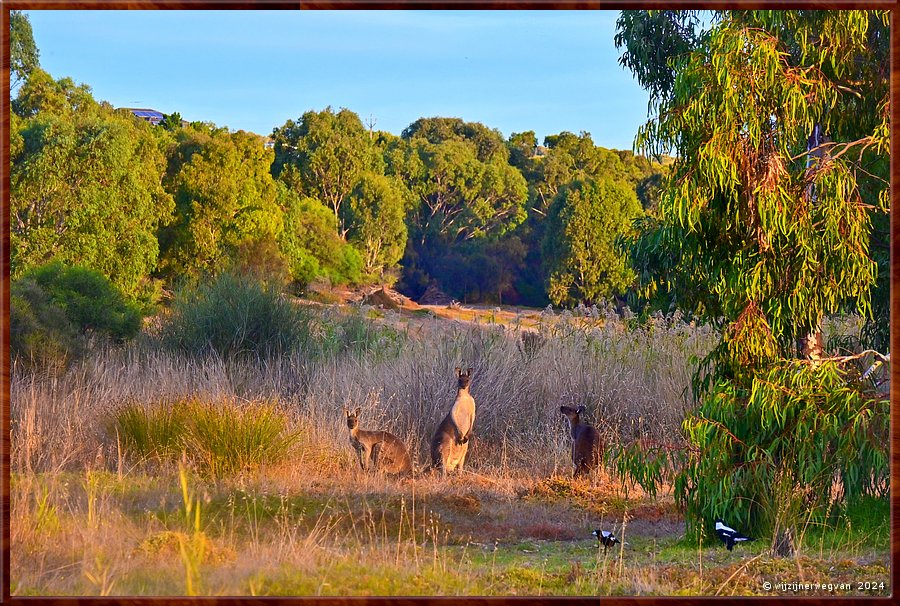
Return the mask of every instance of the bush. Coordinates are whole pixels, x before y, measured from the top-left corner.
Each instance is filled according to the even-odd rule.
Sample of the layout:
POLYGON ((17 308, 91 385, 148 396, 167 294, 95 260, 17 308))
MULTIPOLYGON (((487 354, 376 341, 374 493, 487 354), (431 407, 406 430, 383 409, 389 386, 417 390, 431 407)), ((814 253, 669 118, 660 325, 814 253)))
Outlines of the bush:
POLYGON ((119 341, 134 337, 141 328, 141 316, 138 308, 134 303, 127 301, 111 282, 99 272, 80 266, 69 267, 59 262, 55 261, 29 271, 22 278, 31 279, 46 292, 51 301, 62 309, 71 323, 83 334, 89 331, 106 335, 119 341))
POLYGON ((201 472, 217 477, 259 467, 260 465, 278 462, 286 456, 298 438, 298 433, 290 430, 287 416, 273 403, 264 402, 239 405, 228 400, 216 403, 192 399, 171 404, 161 404, 151 407, 130 404, 117 412, 114 419, 115 430, 127 454, 139 460, 155 459, 160 462, 174 462, 186 455, 201 472))
POLYGON ((801 522, 823 523, 829 512, 838 512, 846 503, 865 496, 884 496, 888 488, 889 400, 868 390, 836 361, 827 360, 816 366, 800 361, 785 361, 754 377, 748 389, 724 379, 716 383, 695 412, 686 419, 683 425, 694 452, 676 481, 676 499, 684 509, 691 534, 711 529, 712 519, 727 515, 729 523, 758 536, 772 535, 799 526, 801 522))
POLYGON ((59 262, 53 262, 30 271, 11 284, 10 306, 10 347, 12 356, 34 366, 63 366, 82 352, 86 334, 100 335, 119 341, 134 337, 141 327, 141 315, 137 305, 126 300, 110 281, 96 271, 77 266, 68 267, 59 262))
POLYGON ((11 284, 10 307, 10 352, 12 358, 35 367, 64 367, 70 359, 78 354, 82 345, 82 340, 74 326, 67 318, 64 310, 53 302, 45 291, 31 279, 21 279, 11 284))
POLYGON ((272 356, 288 352, 298 348, 309 339, 309 321, 306 312, 283 297, 276 288, 230 272, 222 272, 211 282, 185 287, 177 294, 169 316, 164 322, 162 328, 163 342, 172 349, 191 354, 203 354, 212 351, 223 357, 250 354, 258 356, 272 356))

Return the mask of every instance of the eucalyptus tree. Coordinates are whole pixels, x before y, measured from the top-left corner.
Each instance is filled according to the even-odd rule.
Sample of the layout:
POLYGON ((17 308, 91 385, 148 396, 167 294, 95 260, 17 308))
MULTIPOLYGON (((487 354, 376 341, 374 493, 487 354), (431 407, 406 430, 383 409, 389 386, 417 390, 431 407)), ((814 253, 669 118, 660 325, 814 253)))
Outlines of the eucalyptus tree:
POLYGON ((30 269, 54 260, 99 271, 127 296, 133 299, 147 293, 149 274, 155 270, 159 253, 156 231, 172 218, 173 200, 161 185, 166 159, 151 126, 94 100, 88 87, 67 78, 56 80, 39 68, 33 69, 12 103, 14 112, 10 121, 10 272, 14 279, 30 269))
POLYGON ((403 184, 399 179, 373 173, 366 173, 359 181, 344 206, 345 224, 348 228, 348 238, 361 254, 363 261, 363 271, 373 279, 384 275, 384 271, 396 267, 404 253, 407 237, 407 228, 404 220, 407 192, 403 184))
MULTIPOLYGON (((651 153, 674 150, 678 156, 661 195, 658 214, 644 223, 633 252, 636 266, 648 293, 660 288, 680 304, 711 318, 731 323, 752 314, 764 326, 753 345, 784 356, 792 353, 796 341, 818 333, 823 316, 852 306, 871 318, 870 293, 879 273, 886 279, 889 142, 887 13, 871 11, 740 11, 716 13, 713 27, 698 34, 683 33, 690 17, 673 11, 635 16, 625 11, 616 41, 627 49, 622 60, 649 90, 657 113, 640 131, 635 144, 651 153), (665 62, 638 43, 650 23, 664 33, 665 62), (770 337, 775 348, 763 346, 770 337)), ((887 326, 886 305, 880 302, 877 322, 887 326)))
POLYGON ((407 215, 409 241, 403 262, 404 274, 400 285, 411 295, 419 295, 432 280, 437 280, 446 290, 453 290, 455 282, 443 268, 443 259, 474 256, 485 245, 509 234, 526 216, 527 185, 520 172, 508 162, 509 156, 505 141, 498 132, 477 123, 467 123, 455 118, 428 118, 419 120, 403 131, 404 146, 396 143, 390 146, 387 167, 389 173, 402 179, 409 191, 411 201, 407 215))
POLYGON ((9 12, 10 28, 9 36, 10 60, 10 89, 11 93, 21 85, 39 65, 39 50, 35 43, 31 26, 28 16, 20 11, 13 10, 9 12))
POLYGON ((275 142, 275 157, 271 173, 286 184, 300 196, 318 199, 332 209, 343 238, 347 233, 341 217, 341 207, 364 173, 372 171, 379 173, 382 169, 374 144, 374 134, 366 129, 357 114, 347 109, 335 112, 329 106, 321 112, 307 111, 297 121, 289 120, 282 126, 274 129, 272 136, 275 142))
POLYGON ((632 282, 633 274, 625 254, 617 245, 616 240, 628 232, 635 218, 641 214, 641 207, 633 190, 624 183, 608 178, 601 178, 596 180, 576 181, 564 187, 556 196, 549 210, 542 247, 548 295, 553 304, 595 303, 616 294, 622 294, 632 282))
POLYGON ((174 166, 170 184, 176 201, 175 221, 164 232, 163 271, 170 275, 185 275, 196 278, 206 274, 215 274, 232 264, 240 248, 255 242, 277 239, 283 229, 282 211, 276 202, 276 187, 270 171, 274 152, 265 148, 259 136, 242 131, 232 133, 211 127, 202 129, 183 141, 174 155, 185 161, 174 166))
POLYGON ((720 325, 724 338, 708 359, 709 374, 696 376, 695 393, 700 402, 683 423, 689 452, 675 483, 677 500, 686 511, 689 530, 696 533, 727 507, 733 522, 753 531, 772 533, 774 545, 792 545, 792 532, 801 521, 822 523, 850 499, 865 495, 885 495, 888 488, 887 444, 889 401, 853 366, 861 356, 823 356, 817 337, 824 315, 855 308, 870 320, 872 343, 886 345, 887 304, 871 302, 872 288, 886 280, 889 146, 889 16, 887 11, 720 11, 707 16, 702 30, 697 14, 672 11, 624 11, 615 42, 626 49, 621 60, 650 92, 651 119, 639 131, 635 145, 648 153, 673 152, 677 158, 662 184, 657 209, 639 224, 640 234, 632 243, 632 258, 643 288, 720 325))
POLYGON ((282 183, 277 182, 277 199, 283 213, 284 229, 278 237, 279 248, 286 259, 291 279, 300 289, 304 289, 317 278, 325 278, 333 284, 358 283, 362 276, 362 259, 358 251, 337 234, 337 223, 330 208, 313 198, 301 197, 282 183))

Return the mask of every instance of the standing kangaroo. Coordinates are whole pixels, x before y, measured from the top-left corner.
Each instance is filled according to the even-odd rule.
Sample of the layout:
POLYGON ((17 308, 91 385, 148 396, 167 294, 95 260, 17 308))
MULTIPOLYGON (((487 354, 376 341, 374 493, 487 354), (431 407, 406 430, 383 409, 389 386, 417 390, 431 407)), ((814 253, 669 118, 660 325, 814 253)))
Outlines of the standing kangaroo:
POLYGON ((574 476, 588 473, 596 467, 602 458, 603 448, 599 434, 593 426, 581 423, 580 416, 585 410, 585 406, 580 406, 576 409, 566 406, 560 406, 560 412, 566 416, 569 422, 571 435, 573 439, 571 454, 574 467, 574 476))
POLYGON ((351 412, 346 407, 344 410, 350 437, 350 443, 356 451, 361 468, 367 470, 383 471, 394 474, 406 474, 412 472, 411 460, 405 445, 397 436, 385 431, 366 431, 359 428, 359 414, 360 410, 358 406, 355 411, 351 412))
POLYGON ((468 444, 475 418, 475 402, 468 390, 472 371, 469 367, 464 374, 460 368, 456 368, 458 379, 458 387, 456 399, 449 412, 440 423, 431 442, 432 469, 440 468, 444 473, 462 469, 467 454, 468 444))

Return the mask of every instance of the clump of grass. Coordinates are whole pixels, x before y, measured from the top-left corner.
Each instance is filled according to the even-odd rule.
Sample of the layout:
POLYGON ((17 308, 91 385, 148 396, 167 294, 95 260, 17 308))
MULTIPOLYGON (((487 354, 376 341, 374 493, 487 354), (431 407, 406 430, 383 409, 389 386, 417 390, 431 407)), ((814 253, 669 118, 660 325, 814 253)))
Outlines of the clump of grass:
POLYGON ((161 462, 173 461, 182 455, 192 460, 201 472, 218 477, 277 462, 285 458, 299 437, 298 433, 291 430, 287 415, 273 402, 258 402, 239 405, 231 401, 209 402, 194 398, 170 404, 163 403, 150 407, 130 404, 115 414, 115 430, 120 437, 126 454, 140 460, 155 459, 161 462))
POLYGON ((148 408, 137 405, 129 405, 118 411, 115 416, 115 432, 121 440, 123 449, 132 456, 140 460, 153 459, 167 459, 179 454, 185 446, 185 432, 187 421, 182 414, 187 411, 184 406, 157 406, 148 408))
POLYGON ((309 317, 305 310, 283 297, 277 289, 233 273, 224 272, 210 282, 183 288, 176 297, 169 316, 161 327, 162 341, 168 348, 185 353, 198 355, 213 352, 225 358, 245 354, 268 357, 295 350, 309 340, 309 317))
POLYGON ((190 452, 194 452, 202 467, 215 476, 225 475, 256 467, 262 464, 280 461, 285 457, 298 437, 297 433, 290 431, 287 416, 272 403, 264 403, 240 408, 228 405, 220 406, 194 401, 189 404, 191 414, 186 437, 186 444, 190 452))

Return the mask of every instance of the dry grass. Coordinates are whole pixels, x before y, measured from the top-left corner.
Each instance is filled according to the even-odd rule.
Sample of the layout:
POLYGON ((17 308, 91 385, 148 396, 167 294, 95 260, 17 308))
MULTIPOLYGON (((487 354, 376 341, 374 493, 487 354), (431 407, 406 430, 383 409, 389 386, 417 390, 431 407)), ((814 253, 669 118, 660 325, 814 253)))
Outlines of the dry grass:
POLYGON ((14 476, 11 524, 13 544, 11 567, 12 595, 182 595, 190 592, 206 595, 552 595, 763 594, 762 581, 796 577, 796 565, 810 578, 825 575, 835 583, 858 574, 888 582, 889 554, 865 552, 850 560, 840 552, 786 561, 770 558, 762 544, 729 553, 720 546, 705 546, 702 553, 680 542, 681 526, 665 513, 655 521, 641 512, 648 508, 671 509, 671 498, 655 502, 636 495, 625 503, 602 476, 589 483, 565 477, 538 480, 503 475, 479 484, 462 475, 446 481, 429 475, 401 481, 364 474, 348 463, 323 474, 314 463, 281 465, 252 476, 237 476, 214 482, 190 476, 188 493, 200 512, 196 529, 179 490, 177 474, 146 475, 88 471, 14 476), (614 529, 629 547, 603 552, 588 533, 597 526, 614 529), (593 511, 583 507, 581 498, 594 504, 593 511), (698 558, 703 562, 703 575, 697 575, 698 558))
MULTIPOLYGON (((379 321, 406 335, 390 355, 363 349, 317 358, 299 355, 263 360, 182 357, 161 351, 147 338, 122 349, 99 350, 64 374, 42 376, 12 368, 11 592, 15 595, 180 595, 547 595, 714 593, 758 593, 759 571, 775 565, 763 559, 736 573, 746 554, 704 551, 704 577, 696 575, 697 553, 678 544, 683 526, 667 490, 654 500, 633 489, 626 494, 604 472, 587 482, 571 480, 567 432, 557 406, 582 403, 611 442, 643 437, 670 439, 684 415, 692 357, 705 355, 716 339, 712 331, 669 318, 636 328, 596 310, 581 310, 575 315, 537 314, 527 328, 513 321, 484 324, 387 314, 379 321), (183 495, 176 464, 134 460, 112 431, 115 412, 132 403, 174 402, 188 398, 204 401, 276 401, 303 438, 287 461, 216 479, 194 475, 183 495), (407 442, 414 459, 423 465, 430 434, 453 400, 453 367, 474 367, 472 390, 478 408, 468 471, 450 478, 424 474, 401 480, 362 473, 354 461, 341 411, 343 404, 361 405, 363 427, 390 430, 407 442), (599 523, 618 528, 626 514, 628 550, 602 554, 588 533, 599 523)), ((856 567, 886 578, 883 553, 857 553, 856 567)), ((811 567, 836 557, 825 552, 811 567)))
POLYGON ((621 321, 595 314, 578 317, 544 314, 538 333, 510 326, 425 321, 411 330, 397 356, 337 355, 315 360, 303 355, 249 361, 186 357, 159 350, 147 339, 122 350, 101 350, 61 375, 41 377, 14 366, 11 379, 12 461, 13 470, 47 471, 81 468, 99 456, 115 461, 119 454, 109 424, 112 412, 126 403, 172 401, 192 397, 212 401, 231 399, 279 401, 296 422, 309 426, 314 441, 343 444, 347 438, 340 412, 344 403, 362 406, 362 426, 390 430, 406 441, 414 458, 424 464, 429 436, 452 402, 455 390, 453 367, 475 367, 471 390, 477 402, 475 436, 470 458, 475 469, 506 471, 520 467, 550 473, 567 469, 567 437, 559 405, 586 405, 589 418, 613 441, 646 437, 668 439, 677 432, 689 401, 685 393, 692 370, 689 358, 707 353, 715 337, 710 330, 663 318, 643 328, 628 331, 621 321))

